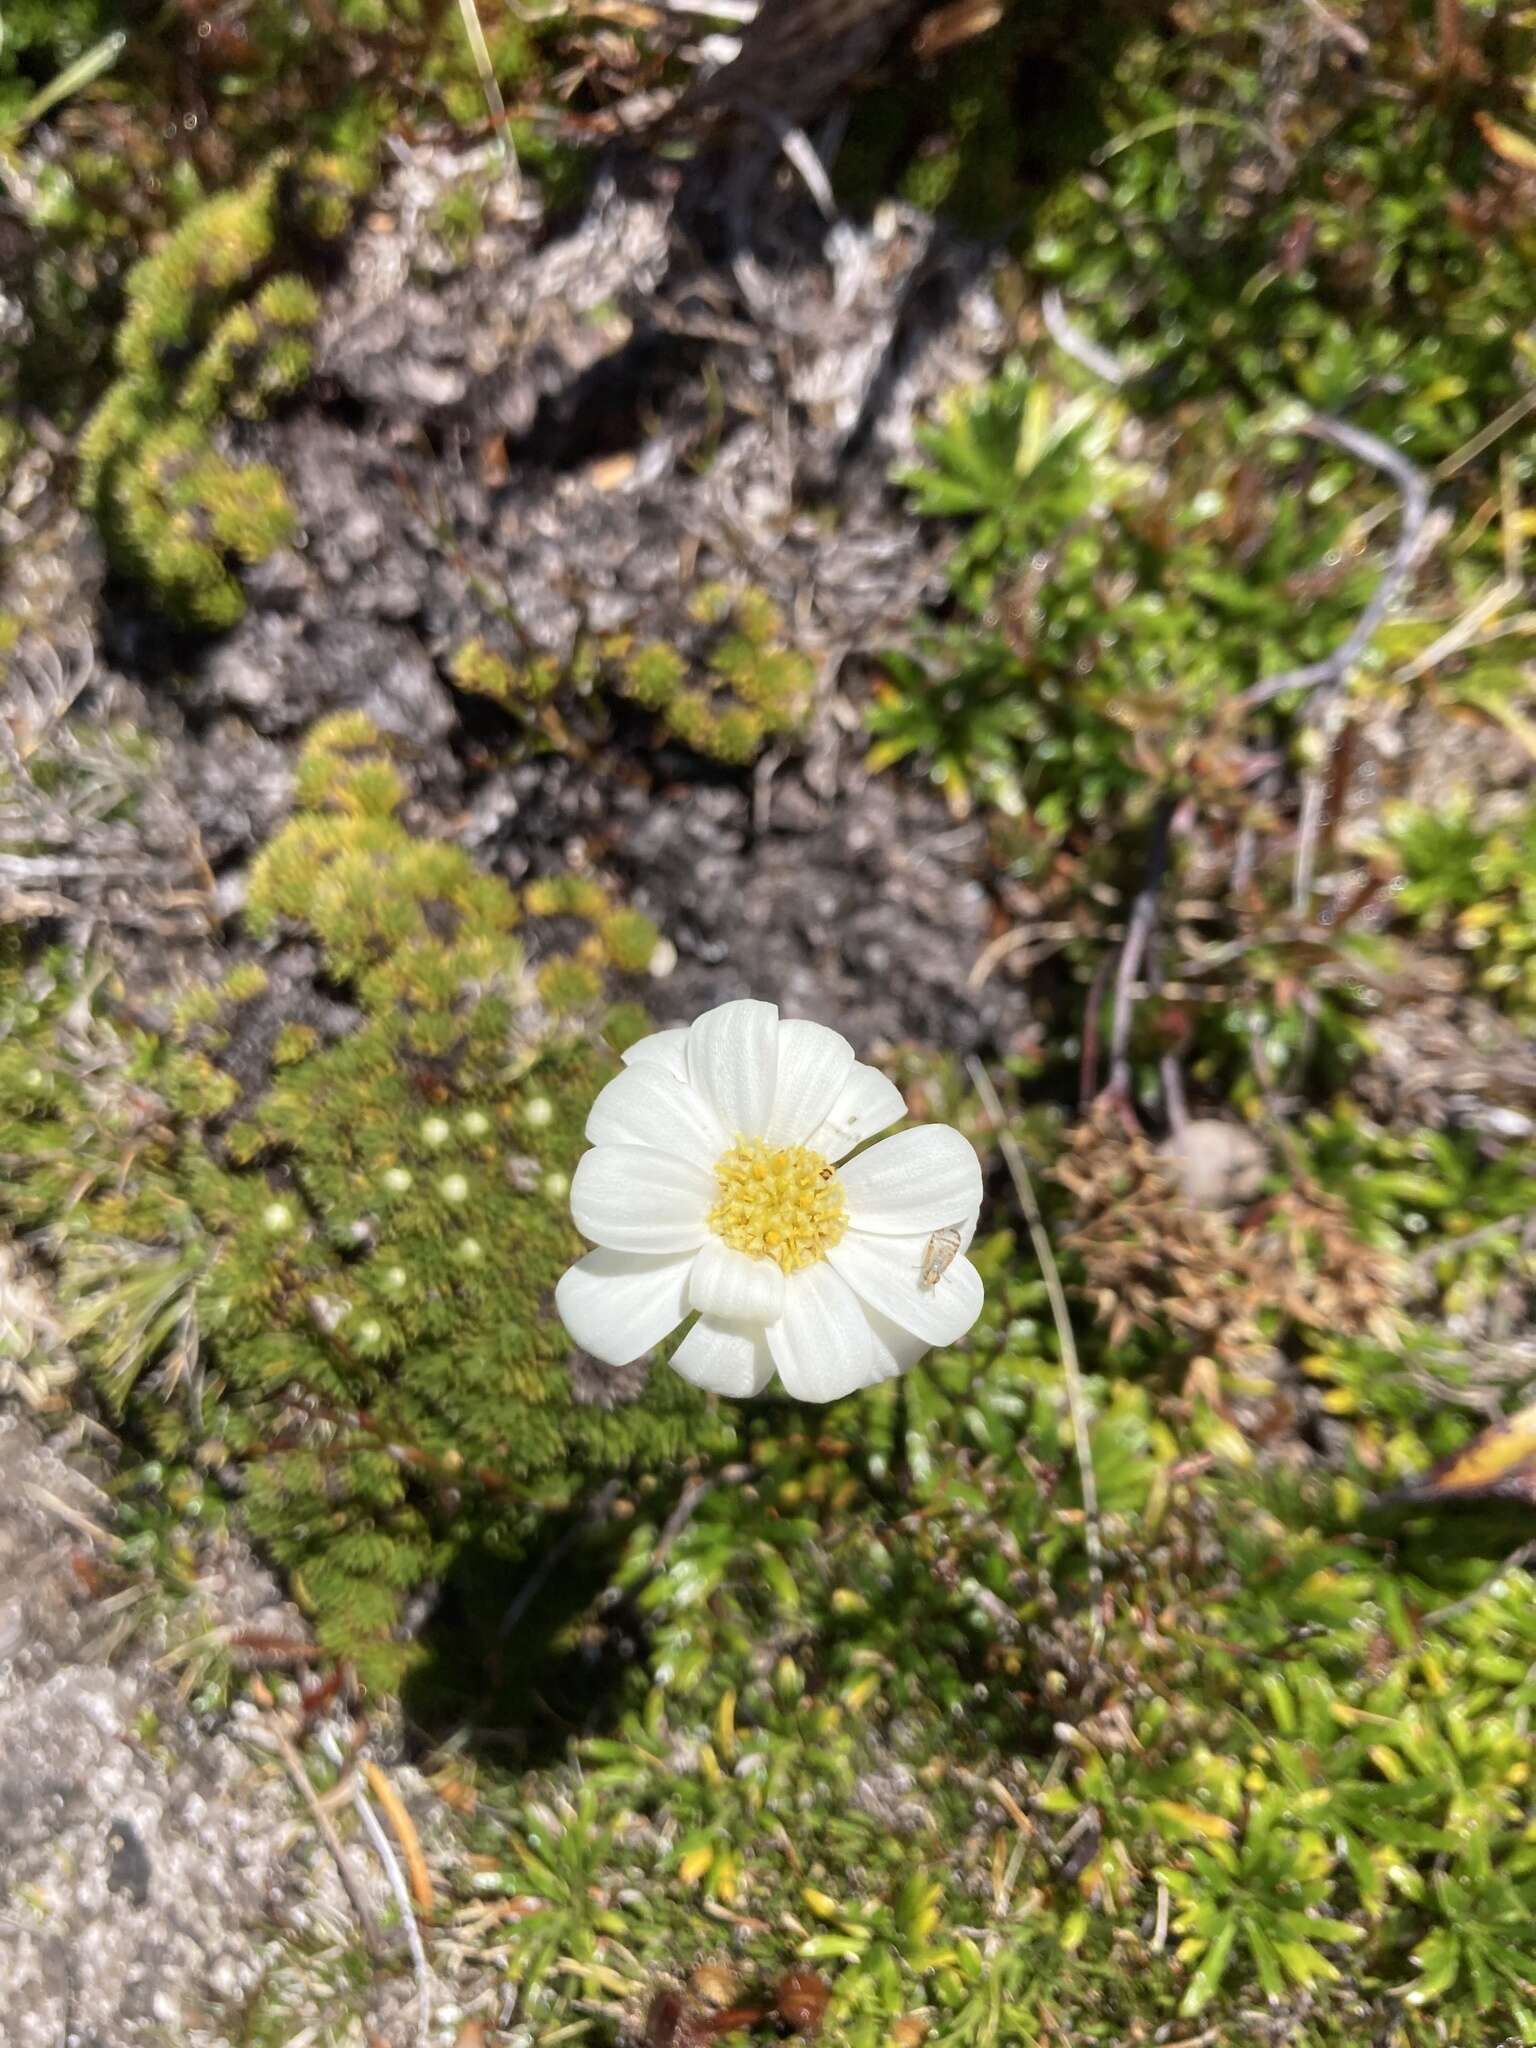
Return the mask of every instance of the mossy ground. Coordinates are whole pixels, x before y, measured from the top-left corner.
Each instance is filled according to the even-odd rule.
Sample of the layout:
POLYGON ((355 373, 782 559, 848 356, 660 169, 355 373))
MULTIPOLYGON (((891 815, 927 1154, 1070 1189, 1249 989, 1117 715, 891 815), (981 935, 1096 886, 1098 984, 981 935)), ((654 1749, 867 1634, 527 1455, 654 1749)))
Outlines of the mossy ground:
MULTIPOLYGON (((1041 138, 1018 131, 1019 8, 899 125, 905 157, 856 120, 842 182, 850 204, 888 186, 986 219, 1008 241, 1015 349, 993 380, 957 395, 892 488, 946 540, 948 578, 898 647, 868 647, 867 768, 925 778, 987 830, 999 939, 976 966, 1017 993, 1020 1028, 991 1064, 1043 1201, 1082 1360, 1082 1417, 1010 1179, 969 1075, 940 1044, 883 1048, 915 1114, 958 1121, 989 1166, 980 1327, 899 1384, 825 1411, 711 1406, 656 1366, 643 1388, 573 1368, 547 1296, 578 1244, 564 1206, 588 1102, 638 1031, 660 934, 586 863, 513 887, 419 820, 411 752, 353 716, 325 722, 299 756, 293 815, 253 862, 227 973, 156 997, 126 990, 54 922, 0 963, 0 1206, 48 1277, 87 1400, 121 1435, 124 1563, 180 1598, 209 1530, 237 1518, 278 1565, 332 1664, 399 1724, 454 1820, 431 1931, 504 1975, 506 2032, 523 2044, 772 2038, 772 1986, 792 1966, 826 1980, 822 2038, 854 2048, 1293 2043, 1299 2048, 1464 2048, 1536 2037, 1536 1820, 1529 1755, 1536 1593, 1530 1566, 1533 800, 1529 605, 1533 10, 1382 4, 1274 10, 1203 0, 1145 31, 1134 8, 1093 16, 1100 70, 1041 138), (1371 600, 1408 513, 1404 460, 1432 502, 1392 607, 1349 665, 1316 686, 1274 679, 1327 659, 1371 600), (1257 1139, 1253 1178, 1210 1207, 1188 1195, 1190 1116, 1257 1139)), ((206 627, 227 623, 273 495, 234 460, 242 423, 293 386, 315 288, 278 248, 279 187, 262 158, 132 273, 112 384, 86 441, 95 504, 140 568, 206 627)), ((490 699, 508 754, 623 755, 622 698, 724 775, 807 731, 812 665, 773 605, 747 580, 689 590, 684 631, 597 638, 558 670, 487 628, 443 661, 459 699, 490 699)), ((293 1946, 229 2038, 286 2039, 306 1997, 355 2040, 365 1956, 293 1946)), ((243 1680, 211 1657, 199 1705, 216 1714, 243 1680)), ((24 771, 66 801, 72 769, 41 751, 24 771)), ((422 77, 453 106, 466 90, 424 54, 422 77)))
POLYGON ((11 979, 4 1046, 5 1150, 15 1177, 13 1215, 48 1239, 85 1359, 112 1410, 149 1434, 174 1497, 195 1500, 211 1473, 236 1479, 247 1524, 285 1564, 326 1645, 376 1684, 396 1680, 414 1655, 400 1622, 407 1599, 472 1540, 516 1557, 534 1518, 578 1498, 592 1476, 668 1467, 732 1433, 680 1385, 662 1380, 631 1405, 580 1401, 547 1297, 579 1246, 565 1203, 589 1103, 644 1017, 610 1000, 608 975, 642 973, 657 939, 647 921, 616 907, 596 880, 534 894, 587 936, 530 966, 519 929, 539 930, 507 885, 479 873, 459 850, 412 838, 395 816, 406 790, 379 735, 360 717, 340 717, 316 732, 298 770, 299 812, 254 868, 246 918, 254 935, 312 934, 331 982, 355 996, 355 1024, 327 1042, 311 1023, 266 1020, 267 973, 256 959, 181 995, 158 1031, 51 959, 11 979))

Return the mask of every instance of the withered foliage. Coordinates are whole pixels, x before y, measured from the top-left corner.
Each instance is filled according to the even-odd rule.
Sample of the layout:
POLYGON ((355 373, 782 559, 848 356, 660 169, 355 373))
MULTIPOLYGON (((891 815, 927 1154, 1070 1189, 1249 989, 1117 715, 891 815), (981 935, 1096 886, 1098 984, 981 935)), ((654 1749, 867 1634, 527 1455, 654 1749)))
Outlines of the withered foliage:
POLYGON ((784 1972, 770 1990, 764 1989, 747 2002, 741 2002, 734 1973, 718 1965, 706 1964, 694 1972, 689 1992, 665 1985, 654 1994, 646 2015, 641 2048, 701 2048, 736 2031, 754 2031, 766 2025, 807 2040, 817 2036, 831 1996, 830 1986, 818 1972, 803 1965, 784 1972))
POLYGON ((1081 1263, 1086 1291, 1114 1346, 1136 1333, 1171 1335, 1233 1369, 1250 1368, 1272 1354, 1285 1326, 1365 1336, 1390 1346, 1400 1335, 1401 1263, 1360 1241, 1341 1202, 1311 1184, 1297 1182, 1234 1216, 1190 1205, 1180 1190, 1173 1163, 1127 1126, 1112 1106, 1103 1103, 1070 1132, 1054 1175, 1073 1197, 1079 1218, 1064 1244, 1081 1263))

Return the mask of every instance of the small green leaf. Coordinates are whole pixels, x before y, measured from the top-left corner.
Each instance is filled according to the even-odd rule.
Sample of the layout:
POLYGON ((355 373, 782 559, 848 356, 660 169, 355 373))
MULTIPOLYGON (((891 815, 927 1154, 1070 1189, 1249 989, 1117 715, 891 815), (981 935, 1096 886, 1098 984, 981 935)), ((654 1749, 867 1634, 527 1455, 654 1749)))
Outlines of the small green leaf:
POLYGON ((1194 2017, 1204 2010, 1216 1994, 1226 1971, 1238 1929, 1236 1913, 1229 1913, 1223 1920, 1190 1981, 1180 2005, 1180 2016, 1187 2018, 1194 2017))

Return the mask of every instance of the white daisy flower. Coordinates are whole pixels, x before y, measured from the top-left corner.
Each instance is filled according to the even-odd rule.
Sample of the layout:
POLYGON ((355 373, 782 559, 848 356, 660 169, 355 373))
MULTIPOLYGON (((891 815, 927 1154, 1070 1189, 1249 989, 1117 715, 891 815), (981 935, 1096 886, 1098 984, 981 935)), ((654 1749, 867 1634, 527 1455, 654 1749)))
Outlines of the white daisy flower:
POLYGON ((658 1031, 625 1053, 625 1070, 599 1093, 585 1128, 592 1146, 575 1171, 570 1204, 577 1227, 599 1247, 562 1275, 555 1301, 568 1333, 585 1351, 616 1367, 645 1355, 694 1311, 698 1316, 670 1363, 702 1389, 737 1397, 760 1393, 776 1372, 791 1396, 826 1402, 909 1369, 930 1346, 950 1344, 971 1327, 983 1305, 982 1282, 964 1253, 975 1230, 982 1190, 979 1162, 970 1142, 949 1126, 926 1126, 899 1133, 851 1159, 847 1155, 906 1113, 901 1093, 834 1031, 812 1021, 782 1020, 771 1003, 742 999, 718 1006, 687 1027, 658 1031))

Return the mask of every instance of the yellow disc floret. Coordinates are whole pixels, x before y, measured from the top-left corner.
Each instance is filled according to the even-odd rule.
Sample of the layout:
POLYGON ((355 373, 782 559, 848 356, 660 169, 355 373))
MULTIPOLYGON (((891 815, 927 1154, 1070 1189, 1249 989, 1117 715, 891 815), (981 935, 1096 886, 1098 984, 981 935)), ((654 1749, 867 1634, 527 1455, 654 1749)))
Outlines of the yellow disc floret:
POLYGON ((756 1139, 741 1139, 715 1163, 719 1198, 707 1219, 710 1228, 728 1245, 753 1257, 772 1257, 786 1274, 814 1264, 842 1239, 848 1223, 844 1195, 835 1171, 822 1155, 801 1146, 774 1148, 756 1139))

